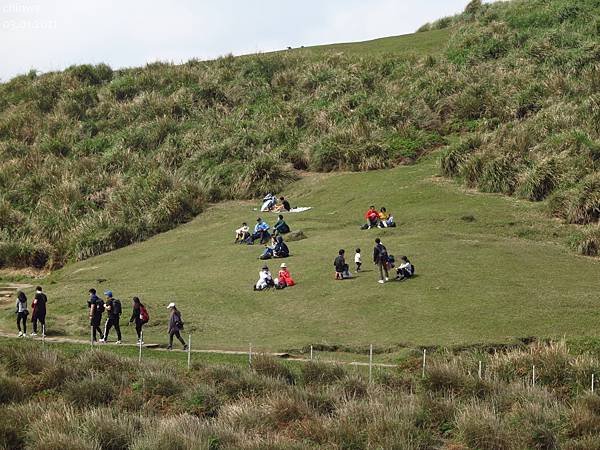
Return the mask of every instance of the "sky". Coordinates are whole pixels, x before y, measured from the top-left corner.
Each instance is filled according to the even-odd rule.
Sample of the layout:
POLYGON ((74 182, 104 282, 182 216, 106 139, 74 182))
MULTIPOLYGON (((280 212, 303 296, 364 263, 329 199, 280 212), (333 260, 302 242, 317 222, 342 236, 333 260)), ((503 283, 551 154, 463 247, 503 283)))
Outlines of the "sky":
POLYGON ((213 0, 0 0, 0 82, 33 69, 43 72, 63 69, 73 64, 106 63, 114 68, 133 67, 156 61, 179 63, 192 59, 209 59, 231 53, 235 55, 328 43, 359 41, 381 37, 411 33, 424 23, 462 11, 469 0, 213 0))

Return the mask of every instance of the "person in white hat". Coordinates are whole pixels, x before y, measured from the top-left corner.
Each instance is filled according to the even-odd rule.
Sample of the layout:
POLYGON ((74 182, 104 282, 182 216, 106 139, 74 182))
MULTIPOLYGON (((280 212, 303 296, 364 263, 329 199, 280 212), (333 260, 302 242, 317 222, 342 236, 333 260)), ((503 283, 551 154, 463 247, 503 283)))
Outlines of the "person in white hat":
POLYGON ((175 337, 180 341, 183 346, 183 350, 187 350, 188 346, 180 335, 180 331, 184 329, 184 324, 181 317, 181 314, 177 308, 175 303, 171 302, 167 307, 170 311, 170 316, 168 332, 169 332, 169 344, 168 349, 172 351, 173 339, 175 337))
POLYGON ((278 273, 278 277, 276 281, 277 285, 277 288, 282 289, 286 287, 290 287, 295 285, 295 282, 292 277, 287 267, 286 263, 281 263, 279 272, 278 273))

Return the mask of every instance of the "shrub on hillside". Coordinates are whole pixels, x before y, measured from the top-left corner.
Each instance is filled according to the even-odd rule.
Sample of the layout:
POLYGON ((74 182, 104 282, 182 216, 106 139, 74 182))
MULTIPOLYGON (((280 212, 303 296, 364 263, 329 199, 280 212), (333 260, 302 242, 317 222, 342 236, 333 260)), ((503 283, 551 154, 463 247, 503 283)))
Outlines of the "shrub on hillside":
POLYGON ((88 374, 88 378, 68 381, 63 387, 62 390, 64 397, 67 401, 77 406, 82 407, 96 406, 108 404, 115 398, 120 387, 115 385, 113 380, 108 377, 103 377, 96 375, 92 372, 88 374))
POLYGON ((26 392, 22 382, 19 378, 0 375, 0 404, 15 402, 22 400, 25 396, 26 392))
POLYGON ((340 365, 309 361, 301 367, 301 371, 302 379, 305 384, 329 384, 343 379, 346 375, 344 369, 340 365))

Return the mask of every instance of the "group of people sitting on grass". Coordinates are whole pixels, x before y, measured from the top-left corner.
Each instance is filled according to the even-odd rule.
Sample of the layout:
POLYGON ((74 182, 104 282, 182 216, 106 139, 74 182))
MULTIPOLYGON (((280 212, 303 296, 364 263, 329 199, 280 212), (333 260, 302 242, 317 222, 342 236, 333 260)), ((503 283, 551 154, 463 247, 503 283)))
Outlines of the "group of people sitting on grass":
POLYGON ((252 232, 246 222, 243 222, 241 227, 235 230, 235 243, 252 245, 258 240, 262 244, 267 244, 272 237, 280 237, 292 231, 284 219, 283 215, 279 215, 278 220, 271 231, 271 227, 260 217, 257 218, 256 223, 252 232))
POLYGON ((263 202, 261 206, 261 212, 269 212, 267 211, 275 212, 284 212, 284 211, 288 212, 292 209, 290 204, 288 200, 283 196, 279 197, 279 202, 274 195, 269 193, 263 198, 263 202))
MULTIPOLYGON (((375 241, 373 253, 373 261, 379 270, 379 283, 382 284, 389 281, 389 271, 396 268, 396 280, 402 281, 412 277, 415 272, 414 266, 406 256, 402 256, 398 267, 395 267, 396 262, 394 256, 388 253, 387 249, 378 237, 375 241)), ((334 261, 335 275, 335 280, 340 280, 352 278, 350 271, 350 267, 345 258, 345 249, 340 249, 337 256, 334 261)), ((362 262, 361 250, 358 247, 355 252, 354 260, 357 272, 361 272, 362 262)))
POLYGON ((393 216, 388 213, 385 207, 381 207, 379 211, 376 210, 375 206, 371 205, 365 215, 366 223, 360 228, 362 229, 381 228, 396 227, 393 216))
POLYGON ((259 278, 253 288, 256 291, 260 291, 272 288, 279 289, 285 289, 283 288, 294 286, 295 282, 292 277, 285 263, 281 263, 277 278, 274 279, 267 265, 263 266, 259 273, 259 278))

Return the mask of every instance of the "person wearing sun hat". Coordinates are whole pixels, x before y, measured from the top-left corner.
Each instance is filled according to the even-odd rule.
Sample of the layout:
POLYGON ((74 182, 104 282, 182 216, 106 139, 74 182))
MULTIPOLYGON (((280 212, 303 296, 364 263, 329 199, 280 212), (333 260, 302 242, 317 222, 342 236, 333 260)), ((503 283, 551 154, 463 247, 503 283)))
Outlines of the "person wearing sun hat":
POLYGON ((285 262, 280 265, 280 269, 278 273, 278 277, 276 281, 277 288, 282 289, 286 287, 290 287, 295 285, 295 282, 292 277, 285 262))
POLYGON ((183 346, 183 350, 187 350, 188 346, 180 335, 180 331, 184 329, 184 324, 182 320, 180 311, 177 308, 175 303, 171 302, 167 307, 168 310, 170 310, 170 315, 168 331, 169 335, 169 344, 168 349, 172 351, 173 339, 175 337, 180 341, 183 346))

